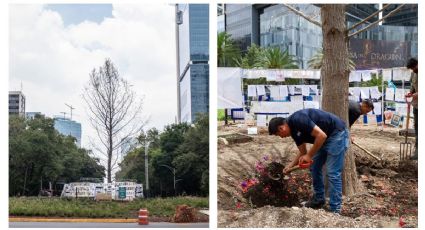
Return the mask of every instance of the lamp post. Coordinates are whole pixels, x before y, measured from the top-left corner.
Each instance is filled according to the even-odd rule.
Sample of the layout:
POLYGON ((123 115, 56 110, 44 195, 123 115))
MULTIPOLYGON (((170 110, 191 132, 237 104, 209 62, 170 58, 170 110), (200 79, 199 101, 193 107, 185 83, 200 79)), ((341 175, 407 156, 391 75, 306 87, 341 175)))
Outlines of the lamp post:
POLYGON ((148 166, 149 168, 148 159, 148 154, 149 146, 150 142, 148 141, 147 140, 145 147, 145 178, 146 192, 146 196, 148 199, 149 195, 149 171, 148 166))
MULTIPOLYGON (((176 196, 176 169, 167 165, 163 164, 161 165, 160 166, 168 168, 173 174, 173 184, 175 196, 176 196)), ((180 178, 179 180, 181 180, 180 178)))

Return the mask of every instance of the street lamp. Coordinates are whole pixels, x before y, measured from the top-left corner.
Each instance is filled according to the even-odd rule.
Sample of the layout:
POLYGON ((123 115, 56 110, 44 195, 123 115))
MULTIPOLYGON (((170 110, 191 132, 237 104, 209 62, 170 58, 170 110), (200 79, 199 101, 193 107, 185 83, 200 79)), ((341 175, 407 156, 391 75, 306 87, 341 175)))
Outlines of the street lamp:
POLYGON ((176 182, 180 180, 182 179, 180 179, 176 181, 176 169, 167 165, 163 164, 161 165, 160 166, 168 168, 173 174, 173 183, 175 195, 176 197, 176 182))

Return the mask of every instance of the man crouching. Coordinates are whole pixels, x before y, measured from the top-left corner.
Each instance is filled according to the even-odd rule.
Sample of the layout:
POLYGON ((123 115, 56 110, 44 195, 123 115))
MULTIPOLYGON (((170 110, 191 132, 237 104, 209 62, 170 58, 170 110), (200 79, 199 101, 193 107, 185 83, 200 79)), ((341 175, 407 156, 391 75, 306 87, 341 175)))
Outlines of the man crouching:
POLYGON ((286 119, 279 117, 270 120, 268 128, 270 135, 276 135, 282 138, 291 136, 299 149, 299 153, 288 166, 284 168, 284 173, 290 168, 298 164, 313 162, 310 168, 313 181, 314 195, 304 206, 317 209, 323 207, 325 203, 325 196, 324 181, 322 173, 322 168, 326 163, 327 180, 328 178, 330 200, 329 205, 331 212, 340 213, 342 200, 342 174, 343 170, 345 153, 349 145, 349 132, 344 122, 338 117, 331 113, 316 109, 303 109, 294 113, 286 119), (307 151, 306 143, 314 144, 307 151))

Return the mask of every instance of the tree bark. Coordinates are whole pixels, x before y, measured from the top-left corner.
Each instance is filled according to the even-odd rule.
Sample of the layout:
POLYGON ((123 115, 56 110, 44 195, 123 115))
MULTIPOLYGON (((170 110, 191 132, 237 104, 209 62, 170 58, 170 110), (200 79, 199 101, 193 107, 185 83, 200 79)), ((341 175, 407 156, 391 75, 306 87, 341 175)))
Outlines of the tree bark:
MULTIPOLYGON (((321 8, 323 43, 323 62, 321 70, 322 82, 323 87, 322 92, 322 109, 338 116, 348 125, 348 111, 349 77, 349 62, 348 41, 345 16, 345 4, 324 4, 321 8)), ((354 154, 350 151, 346 151, 343 177, 343 191, 344 195, 349 196, 355 194, 361 186, 357 177, 354 154)))

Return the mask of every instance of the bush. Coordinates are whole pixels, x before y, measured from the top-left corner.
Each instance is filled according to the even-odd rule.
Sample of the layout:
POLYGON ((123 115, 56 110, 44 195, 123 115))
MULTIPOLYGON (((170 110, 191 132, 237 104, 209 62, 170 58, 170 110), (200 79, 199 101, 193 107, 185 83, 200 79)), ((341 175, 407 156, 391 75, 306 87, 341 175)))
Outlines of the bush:
POLYGON ((102 218, 106 217, 115 218, 137 218, 139 208, 147 208, 151 216, 172 217, 176 206, 185 204, 191 207, 198 208, 209 208, 208 197, 185 197, 163 198, 141 199, 137 199, 131 202, 113 201, 108 201, 98 202, 91 200, 84 199, 82 200, 68 199, 52 198, 47 199, 45 198, 41 199, 33 197, 20 198, 14 197, 9 197, 9 215, 14 216, 34 216, 57 217, 79 217, 102 218))

